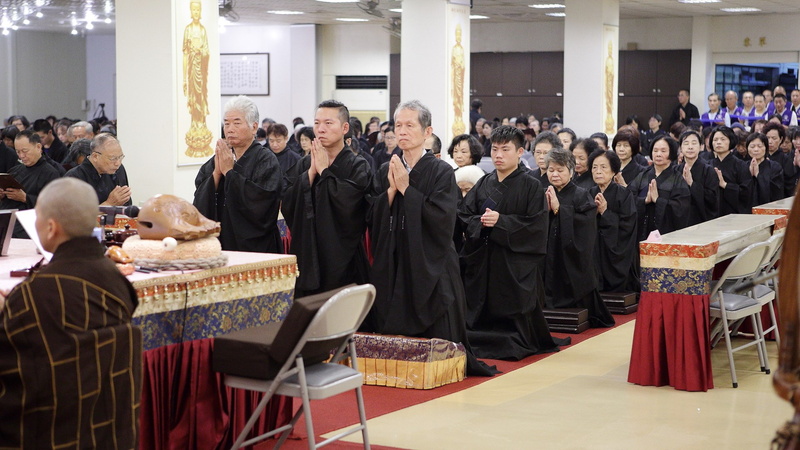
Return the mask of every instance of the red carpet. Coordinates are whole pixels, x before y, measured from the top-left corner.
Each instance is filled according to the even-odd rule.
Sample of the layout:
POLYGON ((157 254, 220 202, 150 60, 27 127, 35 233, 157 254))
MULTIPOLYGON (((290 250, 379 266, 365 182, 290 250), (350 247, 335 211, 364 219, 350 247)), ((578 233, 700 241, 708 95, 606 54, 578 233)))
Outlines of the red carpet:
MULTIPOLYGON (((469 377, 463 381, 429 390, 400 389, 375 386, 362 386, 368 420, 374 418, 466 389, 494 378, 490 377, 469 377)), ((318 442, 322 440, 320 435, 358 423, 358 418, 354 391, 324 400, 313 401, 311 405, 313 415, 312 419, 318 442)), ((496 365, 501 372, 507 373, 541 360, 554 353, 532 356, 520 361, 483 360, 491 365, 496 365)), ((305 424, 301 418, 284 448, 289 450, 307 448, 305 424)), ((566 349, 614 328, 591 328, 585 332, 577 335, 553 333, 558 338, 572 337, 572 345, 561 348, 566 349)), ((360 444, 342 443, 337 442, 324 448, 345 449, 363 448, 360 444)), ((637 317, 635 313, 628 315, 615 315, 616 327, 629 322, 637 317)), ((257 446, 257 450, 271 449, 275 441, 268 441, 257 446)), ((300 402, 295 400, 295 411, 300 407, 300 402)), ((390 447, 372 446, 377 449, 386 449, 390 447)))

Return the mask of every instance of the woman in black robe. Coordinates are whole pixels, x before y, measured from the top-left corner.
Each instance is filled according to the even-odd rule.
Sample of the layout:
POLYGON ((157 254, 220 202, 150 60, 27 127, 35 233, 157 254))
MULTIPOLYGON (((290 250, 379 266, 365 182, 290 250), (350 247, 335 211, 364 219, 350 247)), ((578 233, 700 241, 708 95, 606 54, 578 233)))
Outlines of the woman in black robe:
POLYGON ((686 227, 689 220, 690 193, 688 186, 681 173, 677 171, 671 163, 677 159, 678 144, 672 137, 664 135, 654 138, 651 147, 651 153, 653 160, 653 165, 642 172, 627 187, 633 194, 636 202, 638 215, 638 233, 640 241, 646 239, 651 231, 658 230, 662 235, 686 227))
POLYGON ((698 157, 703 153, 703 143, 702 136, 697 131, 689 130, 680 135, 680 145, 683 161, 676 169, 683 177, 689 187, 690 195, 690 204, 688 226, 695 225, 718 217, 719 211, 719 197, 718 180, 713 168, 698 157))
POLYGON ((638 136, 633 132, 627 129, 622 129, 617 133, 612 142, 612 149, 617 155, 621 162, 621 170, 615 177, 615 181, 624 187, 629 183, 635 179, 644 168, 634 160, 634 156, 638 154, 640 149, 639 140, 638 136))
POLYGON ((572 142, 569 148, 575 158, 576 163, 575 168, 575 174, 572 181, 578 186, 588 190, 595 185, 589 163, 589 156, 600 148, 596 141, 592 139, 580 139, 572 142))
POLYGON ((718 126, 710 133, 710 140, 715 156, 711 163, 717 175, 718 187, 720 195, 720 217, 730 214, 750 214, 752 206, 752 177, 749 172, 747 163, 732 155, 732 150, 736 147, 738 140, 733 130, 725 126, 718 126))
POLYGON ((461 255, 464 272, 463 278, 467 301, 467 321, 469 342, 476 356, 482 358, 519 360, 533 354, 557 351, 559 347, 550 334, 541 306, 544 302, 543 272, 547 246, 544 237, 547 231, 548 221, 544 192, 539 182, 529 175, 527 169, 518 163, 523 151, 523 132, 511 126, 501 126, 494 131, 492 157, 496 170, 480 179, 466 196, 459 209, 459 221, 465 231, 465 243, 461 255))
POLYGON ((638 215, 634 198, 631 192, 613 181, 615 175, 619 172, 621 164, 616 154, 610 151, 599 150, 592 153, 589 162, 595 185, 588 190, 597 206, 597 236, 595 258, 599 279, 599 291, 604 292, 636 292, 640 291, 639 274, 639 252, 637 235, 638 215))
POLYGON ((599 294, 593 261, 597 232, 596 205, 589 192, 571 182, 575 164, 574 156, 567 150, 557 148, 550 151, 547 156, 547 171, 550 184, 545 193, 549 210, 550 222, 545 275, 545 292, 547 308, 582 308, 588 310, 591 327, 611 327, 615 322, 599 294))
POLYGON ((761 133, 752 133, 747 139, 745 143, 748 153, 751 159, 748 165, 748 169, 752 177, 751 204, 755 206, 761 205, 784 198, 784 183, 783 170, 778 162, 766 158, 766 153, 769 146, 768 137, 761 133))

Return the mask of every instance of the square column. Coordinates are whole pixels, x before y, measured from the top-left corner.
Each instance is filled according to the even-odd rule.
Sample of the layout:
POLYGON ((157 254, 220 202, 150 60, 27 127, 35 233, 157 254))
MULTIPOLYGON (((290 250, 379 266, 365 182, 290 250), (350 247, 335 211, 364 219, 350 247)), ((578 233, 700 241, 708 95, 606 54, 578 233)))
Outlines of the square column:
POLYGON ((118 134, 126 158, 124 162, 129 179, 134 203, 138 204, 159 193, 169 193, 191 201, 194 193, 194 180, 200 165, 213 155, 214 142, 220 137, 220 72, 217 1, 210 0, 118 0, 116 4, 117 17, 116 38, 118 100, 117 104, 118 134))
POLYGON ((619 0, 565 0, 566 10, 564 40, 565 47, 564 58, 564 125, 574 130, 578 136, 587 136, 599 130, 613 136, 619 126, 616 122, 618 99, 619 71, 618 57, 619 47, 619 0))
MULTIPOLYGON (((443 147, 447 147, 454 136, 469 132, 469 95, 470 37, 469 0, 404 0, 402 4, 401 73, 401 101, 418 99, 431 110, 434 133, 442 140, 443 147)), ((443 151, 442 158, 449 158, 443 151)))

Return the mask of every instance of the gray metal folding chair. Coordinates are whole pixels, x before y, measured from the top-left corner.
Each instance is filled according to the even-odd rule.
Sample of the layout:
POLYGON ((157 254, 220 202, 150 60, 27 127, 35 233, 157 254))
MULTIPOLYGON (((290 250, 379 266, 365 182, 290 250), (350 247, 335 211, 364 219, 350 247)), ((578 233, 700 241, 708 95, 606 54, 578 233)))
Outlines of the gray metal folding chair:
POLYGON ((722 291, 723 284, 750 279, 759 273, 768 248, 767 242, 761 242, 749 246, 737 255, 725 271, 722 277, 716 282, 711 294, 710 315, 712 319, 711 342, 717 342, 720 336, 724 337, 729 361, 733 388, 738 387, 738 383, 733 356, 734 352, 756 345, 762 372, 770 373, 763 330, 760 318, 761 304, 750 295, 741 295, 722 291), (741 320, 748 317, 752 320, 754 340, 734 348, 731 343, 731 327, 741 320))
MULTIPOLYGON (((286 322, 290 321, 289 316, 277 332, 265 329, 261 335, 275 339, 275 345, 265 344, 265 352, 273 363, 271 370, 266 362, 261 370, 268 377, 234 376, 218 365, 217 351, 221 349, 215 347, 215 369, 225 373, 224 382, 227 386, 266 393, 231 448, 238 449, 281 433, 276 449, 282 445, 301 416, 305 415, 309 449, 316 449, 361 430, 365 448, 370 449, 361 386, 364 378, 358 370, 353 335, 366 317, 374 301, 375 288, 368 284, 343 289, 322 303, 305 329, 291 350, 284 356, 276 348, 286 322), (320 443, 316 443, 309 400, 324 399, 350 390, 355 390, 360 424, 320 443), (302 398, 302 407, 288 424, 243 442, 263 411, 267 403, 274 394, 302 398), (319 354, 334 355, 327 361, 320 362, 319 354), (349 357, 350 366, 342 364, 349 357), (276 368, 278 360, 281 364, 280 369, 276 368)), ((296 303, 304 303, 304 299, 298 299, 296 303)))

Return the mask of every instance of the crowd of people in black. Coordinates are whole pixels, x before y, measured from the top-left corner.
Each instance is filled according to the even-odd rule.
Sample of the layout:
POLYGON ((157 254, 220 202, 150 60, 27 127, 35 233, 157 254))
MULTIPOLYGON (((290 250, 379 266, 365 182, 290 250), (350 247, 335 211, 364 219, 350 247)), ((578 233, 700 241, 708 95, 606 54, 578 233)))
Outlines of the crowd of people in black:
MULTIPOLYGON (((681 102, 676 108, 678 120, 667 130, 661 129, 662 117, 653 115, 644 131, 633 116, 611 139, 602 132, 580 137, 556 115, 539 121, 531 115, 505 121, 483 119, 479 103, 473 103, 471 133, 454 137, 447 148, 453 165, 441 160, 442 144, 431 128, 430 111, 416 100, 399 104, 391 121, 371 118, 365 127, 338 101, 321 102, 310 127, 297 117, 290 128, 267 119, 260 123, 255 103, 240 95, 225 105, 222 139, 217 142, 214 155, 198 171, 194 203, 202 214, 223 224, 220 239, 224 250, 294 253, 298 258, 297 295, 321 292, 352 283, 372 282, 377 288, 376 304, 364 327, 373 332, 448 339, 466 344, 471 374, 493 373, 475 358, 515 359, 555 350, 566 342, 550 336, 543 308, 587 308, 592 326, 609 327, 615 324, 599 292, 639 291, 638 243, 656 230, 663 234, 731 213, 749 213, 751 207, 793 195, 800 172, 800 128, 783 124, 777 117, 744 123, 732 113, 725 124, 692 119, 693 111, 681 102), (276 223, 281 209, 292 237, 288 248, 283 248, 276 223)), ((131 204, 131 194, 122 162, 124 156, 111 124, 42 119, 30 124, 23 116, 13 116, 3 134, 0 163, 22 183, 25 189, 0 191, 0 207, 32 208, 43 185, 62 175, 80 177, 94 186, 101 204, 131 204)))

